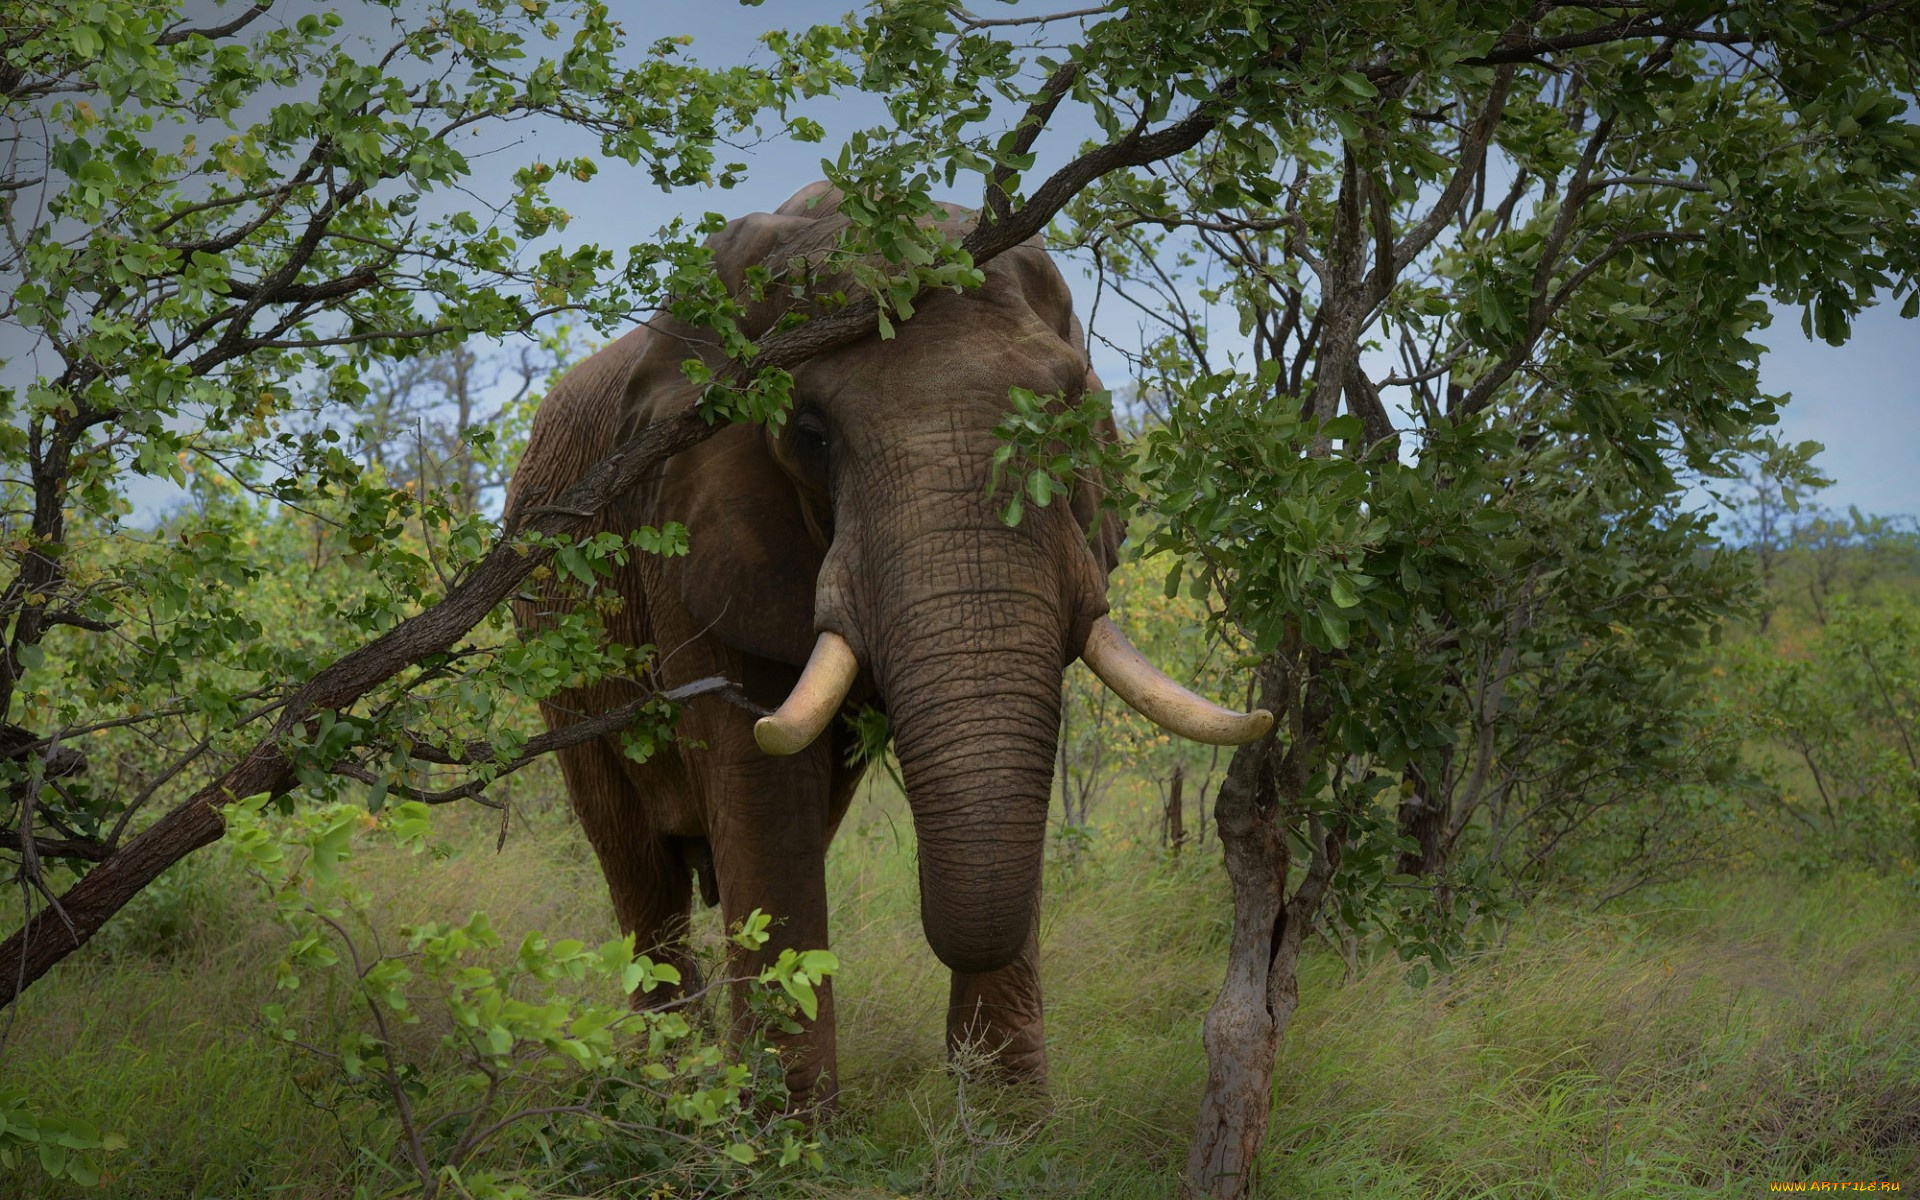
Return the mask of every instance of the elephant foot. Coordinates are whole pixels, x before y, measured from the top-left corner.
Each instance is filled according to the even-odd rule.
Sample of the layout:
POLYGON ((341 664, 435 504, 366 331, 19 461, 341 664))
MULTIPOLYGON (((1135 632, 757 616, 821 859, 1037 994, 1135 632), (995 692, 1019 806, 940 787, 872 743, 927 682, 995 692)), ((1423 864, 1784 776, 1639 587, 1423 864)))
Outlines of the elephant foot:
POLYGON ((949 1061, 963 1076, 989 1076, 1001 1082, 1044 1092, 1049 1074, 1034 941, 1030 939, 1027 948, 1015 963, 999 971, 977 974, 953 973, 947 1018, 947 1046, 949 1061))
POLYGON ((1049 1064, 1044 1048, 1029 1050, 1016 1050, 1004 1043, 996 1050, 992 1042, 980 1040, 950 1044, 948 1056, 949 1067, 964 1078, 985 1080, 1038 1093, 1045 1093, 1049 1080, 1049 1064))
POLYGON ((1048 1087, 1048 1065, 1044 1049, 1026 1053, 987 1053, 987 1043, 973 1042, 949 1048, 949 1067, 955 1078, 959 1108, 992 1115, 1004 1130, 1025 1130, 1022 1139, 1036 1132, 1049 1122, 1055 1113, 1048 1087))
POLYGON ((787 1083, 785 1103, 781 1110, 783 1114, 796 1117, 810 1127, 822 1124, 838 1113, 838 1080, 814 1072, 811 1080, 796 1078, 790 1073, 787 1083))
POLYGON ((766 1012, 755 1010, 752 995, 741 982, 736 982, 733 998, 732 1046, 752 1065, 759 1097, 755 1107, 765 1116, 791 1115, 813 1125, 837 1111, 838 1078, 831 981, 827 979, 816 988, 816 1017, 791 1030, 777 1027, 766 1012))
POLYGON ((965 1078, 986 1078, 1044 1093, 1049 1071, 1043 1031, 1038 1018, 1014 1024, 995 1018, 1007 1016, 978 1001, 970 1008, 950 1008, 947 1041, 949 1065, 965 1078))

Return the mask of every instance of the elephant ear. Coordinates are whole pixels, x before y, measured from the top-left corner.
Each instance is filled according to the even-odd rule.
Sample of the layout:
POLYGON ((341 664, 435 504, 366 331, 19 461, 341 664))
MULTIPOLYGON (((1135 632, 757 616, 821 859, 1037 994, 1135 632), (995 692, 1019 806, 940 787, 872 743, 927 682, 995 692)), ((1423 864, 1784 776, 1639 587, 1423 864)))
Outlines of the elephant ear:
MULTIPOLYGON (((1070 496, 1071 510, 1080 528, 1088 534, 1089 549, 1102 573, 1110 575, 1120 562, 1120 549, 1125 537, 1124 521, 1117 510, 1102 508, 1107 489, 1099 482, 1076 477, 1070 496)), ((1099 421, 1097 431, 1102 441, 1110 444, 1119 441, 1119 430, 1110 413, 1099 421)), ((1083 392, 1102 391, 1105 387, 1090 367, 1086 373, 1083 392)))
POLYGON ((659 485, 656 519, 680 521, 689 531, 688 554, 661 561, 662 574, 696 625, 745 652, 798 666, 804 664, 814 644, 815 584, 825 551, 807 527, 793 484, 769 456, 760 427, 735 424, 669 461, 659 485))
MULTIPOLYGON (((1120 549, 1125 537, 1125 523, 1118 510, 1102 508, 1107 491, 1100 480, 1076 477, 1070 496, 1070 507, 1079 525, 1088 535, 1089 548, 1103 575, 1110 575, 1120 562, 1120 549)), ((1098 423, 1096 429, 1101 441, 1110 445, 1119 441, 1120 433, 1110 410, 1098 423)), ((1071 343, 1085 355, 1089 350, 1078 316, 1069 314, 1071 343)), ((1083 394, 1107 390, 1090 364, 1083 379, 1083 394)))
MULTIPOLYGON (((736 424, 669 460, 659 476, 635 491, 635 522, 680 521, 689 531, 689 551, 682 557, 660 560, 661 577, 699 627, 745 652, 798 666, 805 663, 816 637, 814 626, 815 583, 825 549, 807 523, 794 485, 769 454, 763 429, 736 424)), ((819 218, 835 213, 831 201, 819 204, 810 215, 757 213, 734 221, 709 240, 715 272, 748 308, 744 330, 755 337, 769 329, 790 301, 775 294, 757 302, 745 294, 746 270, 761 262, 778 271, 788 248, 818 233, 819 218)), ((687 358, 710 356, 709 340, 671 319, 656 319, 655 328, 664 334, 631 379, 624 402, 631 426, 644 425, 682 410, 694 398, 679 365, 687 358)), ((794 207, 814 190, 808 188, 782 209, 794 207)))
MULTIPOLYGON (((995 267, 1012 279, 1027 306, 1086 363, 1090 355, 1082 323, 1073 310, 1071 290, 1046 251, 1041 237, 1037 235, 996 259, 995 267)), ((1116 568, 1126 528, 1117 511, 1101 508, 1107 492, 1101 482, 1076 477, 1070 495, 1070 510, 1087 538, 1090 554, 1104 577, 1116 568)), ((1102 419, 1096 429, 1101 440, 1110 444, 1119 440, 1118 427, 1110 415, 1102 419)), ((1089 363, 1085 371, 1082 388, 1084 392, 1106 390, 1089 363)))

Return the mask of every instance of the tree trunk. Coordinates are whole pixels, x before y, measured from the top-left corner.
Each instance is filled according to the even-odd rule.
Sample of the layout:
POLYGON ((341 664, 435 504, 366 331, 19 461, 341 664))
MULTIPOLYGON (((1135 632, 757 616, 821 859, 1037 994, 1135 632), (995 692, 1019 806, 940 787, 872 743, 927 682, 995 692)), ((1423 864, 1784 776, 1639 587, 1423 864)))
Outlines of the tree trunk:
POLYGON ((1291 858, 1282 822, 1301 811, 1319 747, 1316 732, 1326 704, 1308 695, 1295 702, 1271 684, 1264 689, 1262 706, 1291 717, 1287 752, 1276 764, 1276 743, 1272 736, 1236 750, 1216 796, 1215 821, 1233 890, 1234 918, 1226 977, 1203 1026, 1210 1071, 1190 1151, 1186 1181, 1189 1194, 1235 1200, 1249 1195, 1255 1166, 1270 1125, 1274 1070, 1278 1047, 1299 1001, 1297 968, 1302 944, 1338 864, 1344 829, 1326 829, 1317 818, 1310 819, 1308 832, 1312 853, 1304 879, 1290 899, 1285 892, 1291 858))
POLYGON ((1219 994, 1205 1020, 1203 1038, 1210 1068, 1187 1167, 1188 1185, 1195 1194, 1226 1198, 1244 1197, 1269 1124, 1273 1073, 1280 1035, 1298 997, 1274 986, 1291 978, 1290 964, 1278 964, 1275 950, 1284 943, 1286 908, 1284 889, 1290 856, 1284 838, 1273 820, 1276 801, 1270 764, 1271 742, 1264 740, 1236 750, 1217 795, 1215 821, 1233 891, 1234 915, 1227 971, 1219 994), (1272 968, 1284 967, 1278 979, 1272 968))
POLYGON ((1184 763, 1176 762, 1171 776, 1165 814, 1167 844, 1174 855, 1178 855, 1186 842, 1186 830, 1184 822, 1183 799, 1184 763))
POLYGON ((225 828, 218 806, 242 797, 282 791, 293 781, 292 763, 271 742, 263 743, 223 777, 203 789, 94 867, 59 899, 59 913, 42 910, 0 946, 0 1006, 10 1003, 25 989, 89 939, 117 911, 168 868, 194 851, 218 840, 225 828))
POLYGON ((1431 777, 1421 765, 1410 765, 1403 776, 1407 786, 1397 812, 1398 833, 1414 842, 1414 848, 1402 851, 1397 868, 1400 874, 1422 877, 1443 872, 1446 866, 1447 835, 1451 814, 1445 781, 1453 758, 1453 746, 1440 750, 1441 770, 1431 777))

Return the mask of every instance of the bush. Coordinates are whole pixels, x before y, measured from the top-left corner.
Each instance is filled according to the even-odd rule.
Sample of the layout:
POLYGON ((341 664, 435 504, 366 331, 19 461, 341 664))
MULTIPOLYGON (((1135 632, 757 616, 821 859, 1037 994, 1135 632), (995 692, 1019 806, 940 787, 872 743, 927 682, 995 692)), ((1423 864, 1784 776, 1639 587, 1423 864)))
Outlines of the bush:
POLYGON ((1835 602, 1825 624, 1773 641, 1750 641, 1735 654, 1731 671, 1735 700, 1756 740, 1773 750, 1765 765, 1772 816, 1779 822, 1791 858, 1809 870, 1844 861, 1910 874, 1920 871, 1920 607, 1909 600, 1874 606, 1835 602))
MULTIPOLYGON (((268 1033, 318 1068, 302 1075, 310 1099, 360 1128, 358 1151, 384 1187, 430 1200, 448 1190, 467 1197, 525 1197, 562 1180, 569 1189, 645 1185, 693 1195, 737 1191, 769 1171, 821 1160, 796 1120, 779 1115, 783 1078, 777 1054, 761 1043, 731 1052, 712 1039, 700 1005, 712 989, 636 1011, 628 1000, 682 982, 676 968, 635 953, 631 936, 596 946, 529 933, 508 953, 484 911, 458 923, 379 928, 370 892, 341 870, 358 845, 375 841, 417 854, 427 847, 428 808, 412 801, 377 814, 339 803, 275 818, 259 797, 226 810, 232 857, 257 881, 292 935, 274 973, 286 999, 263 1010, 268 1033)), ((839 966, 828 951, 786 952, 758 978, 762 1021, 792 1030, 795 1015, 815 1015, 815 987, 839 966)), ((732 934, 747 949, 765 945, 770 918, 756 911, 732 934)))

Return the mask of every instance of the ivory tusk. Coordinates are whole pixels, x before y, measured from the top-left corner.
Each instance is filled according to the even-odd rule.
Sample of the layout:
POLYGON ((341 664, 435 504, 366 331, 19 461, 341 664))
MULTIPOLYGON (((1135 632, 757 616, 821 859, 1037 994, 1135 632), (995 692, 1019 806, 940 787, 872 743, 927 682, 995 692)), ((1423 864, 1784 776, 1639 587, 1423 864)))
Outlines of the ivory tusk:
POLYGON ((858 675, 859 664, 849 642, 835 633, 822 631, 793 691, 776 712, 755 722, 754 734, 757 744, 767 754, 777 756, 792 755, 808 747, 822 733, 838 711, 858 675))
POLYGON ((1088 667, 1131 707, 1161 727, 1180 736, 1206 744, 1238 745, 1253 741, 1270 730, 1274 722, 1273 714, 1264 708, 1245 714, 1221 707, 1183 687, 1150 663, 1107 616, 1095 621, 1081 656, 1088 667))

